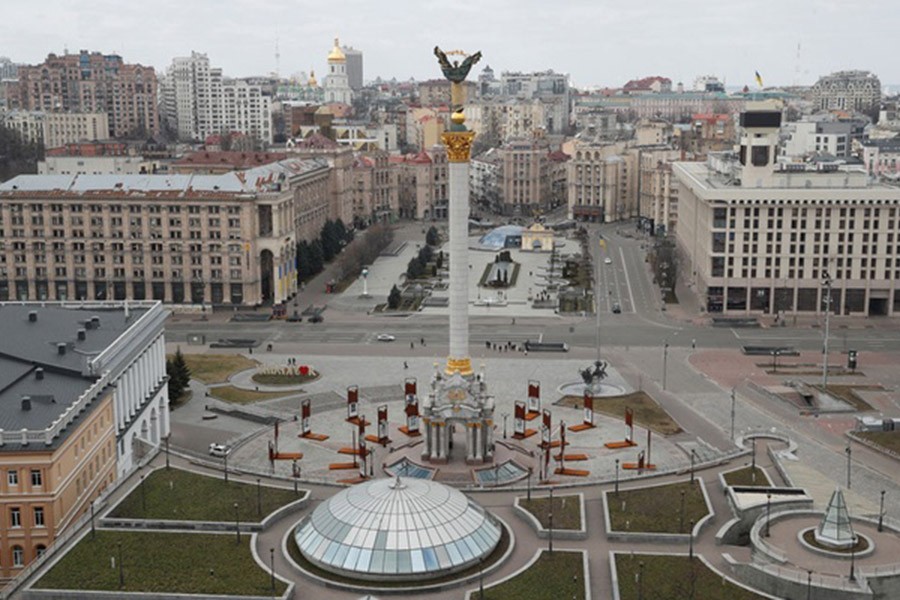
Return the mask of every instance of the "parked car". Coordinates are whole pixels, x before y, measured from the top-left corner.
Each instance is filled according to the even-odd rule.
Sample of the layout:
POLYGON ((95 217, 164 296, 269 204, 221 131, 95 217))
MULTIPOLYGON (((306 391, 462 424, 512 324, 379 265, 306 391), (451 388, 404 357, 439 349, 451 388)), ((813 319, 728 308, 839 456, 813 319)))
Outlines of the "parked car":
POLYGON ((606 257, 604 260, 604 263, 608 265, 613 263, 612 259, 610 257, 606 257))
POLYGON ((319 314, 314 314, 313 316, 309 317, 308 321, 311 323, 320 323, 324 321, 324 318, 319 314))
POLYGON ((295 315, 288 317, 286 320, 289 322, 302 322, 303 319, 302 316, 296 315, 295 315))
POLYGON ((382 333, 383 334, 378 334, 376 337, 377 341, 386 342, 390 342, 395 341, 396 337, 390 334, 382 333))
POLYGON ((217 457, 225 457, 229 452, 228 447, 222 444, 214 443, 209 444, 209 455, 217 457))
POLYGON ((621 313, 621 307, 619 303, 615 301, 612 305, 612 313, 617 314, 621 313))

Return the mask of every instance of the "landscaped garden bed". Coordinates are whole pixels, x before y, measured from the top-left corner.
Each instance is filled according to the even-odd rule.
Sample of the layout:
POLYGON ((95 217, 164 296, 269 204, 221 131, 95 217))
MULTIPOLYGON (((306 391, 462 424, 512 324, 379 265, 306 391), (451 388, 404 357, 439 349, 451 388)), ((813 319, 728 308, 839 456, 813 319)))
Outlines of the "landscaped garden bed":
POLYGON ((259 522, 267 515, 275 510, 300 498, 291 490, 261 486, 258 492, 257 485, 232 481, 226 483, 224 479, 173 468, 155 470, 110 512, 109 516, 115 518, 177 520, 233 523, 237 519, 242 522, 259 522))
POLYGON ((697 523, 710 512, 699 479, 693 482, 689 481, 624 490, 620 490, 618 494, 611 492, 606 493, 611 530, 618 532, 684 534, 690 533, 690 521, 697 523), (684 510, 682 514, 682 496, 684 500, 684 510))
POLYGON ((545 600, 574 599, 583 600, 585 596, 585 579, 583 553, 558 550, 551 553, 544 550, 535 562, 523 572, 504 582, 485 588, 483 597, 477 590, 470 595, 471 600, 503 599, 530 600, 545 600))
MULTIPOLYGON (((625 395, 594 398, 594 411, 618 418, 624 419, 626 407, 632 409, 635 423, 662 435, 670 435, 682 432, 680 427, 662 407, 646 393, 642 391, 636 391, 625 395)), ((565 396, 555 404, 567 407, 583 409, 583 396, 565 396)))
MULTIPOLYGON (((239 544, 234 534, 204 534, 176 532, 127 531, 98 529, 95 535, 89 533, 35 584, 36 589, 115 591, 218 595, 271 596, 273 592, 271 574, 260 568, 253 558, 250 549, 250 535, 243 535, 239 544)), ((279 596, 285 592, 286 584, 276 578, 274 593, 279 596)))
POLYGON ((693 598, 705 600, 760 600, 764 597, 723 578, 722 575, 711 570, 696 556, 692 559, 684 555, 666 555, 632 554, 615 554, 615 565, 617 576, 619 596, 621 600, 677 598, 693 598))
MULTIPOLYGON (((581 530, 582 524, 581 502, 578 495, 565 495, 561 496, 554 496, 552 505, 553 519, 553 528, 563 530, 581 530)), ((519 498, 519 506, 535 517, 544 529, 550 529, 549 515, 551 506, 549 496, 541 497, 532 496, 531 500, 519 498)))

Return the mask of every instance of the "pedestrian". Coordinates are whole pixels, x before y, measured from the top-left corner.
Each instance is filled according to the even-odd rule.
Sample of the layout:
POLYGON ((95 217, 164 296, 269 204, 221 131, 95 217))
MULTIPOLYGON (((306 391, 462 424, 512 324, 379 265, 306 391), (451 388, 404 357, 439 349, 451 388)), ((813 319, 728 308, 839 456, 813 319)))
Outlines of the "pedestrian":
POLYGON ((422 346, 425 346, 425 342, 424 338, 421 338, 420 341, 422 346))
POLYGON ((404 369, 408 369, 408 365, 407 361, 404 361, 403 364, 404 369))
POLYGON ((692 339, 692 349, 695 349, 696 347, 696 340, 694 339, 692 339))

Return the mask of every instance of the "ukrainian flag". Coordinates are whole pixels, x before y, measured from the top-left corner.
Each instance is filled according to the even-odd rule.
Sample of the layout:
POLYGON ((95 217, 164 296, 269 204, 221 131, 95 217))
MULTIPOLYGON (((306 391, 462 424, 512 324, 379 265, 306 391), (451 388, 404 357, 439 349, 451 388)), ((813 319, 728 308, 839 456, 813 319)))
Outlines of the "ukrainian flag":
POLYGON ((760 88, 763 88, 763 81, 761 76, 758 71, 755 71, 755 78, 757 83, 760 88))

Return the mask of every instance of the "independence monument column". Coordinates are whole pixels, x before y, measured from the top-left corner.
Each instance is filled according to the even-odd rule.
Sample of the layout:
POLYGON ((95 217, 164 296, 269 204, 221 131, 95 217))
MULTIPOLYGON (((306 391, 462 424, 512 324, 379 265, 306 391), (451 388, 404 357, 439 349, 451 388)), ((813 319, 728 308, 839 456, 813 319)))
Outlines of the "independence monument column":
MULTIPOLYGON (((449 164, 449 274, 450 284, 449 303, 450 309, 449 354, 445 372, 448 376, 456 373, 469 378, 473 373, 469 351, 468 318, 468 250, 469 188, 468 176, 471 147, 476 133, 466 130, 463 110, 466 98, 465 79, 470 69, 482 57, 480 52, 465 57, 462 63, 455 61, 451 64, 444 52, 435 46, 434 52, 438 59, 444 75, 451 83, 451 126, 449 131, 442 134, 442 141, 447 148, 449 164)), ((466 56, 464 52, 456 50, 449 53, 466 56)))

